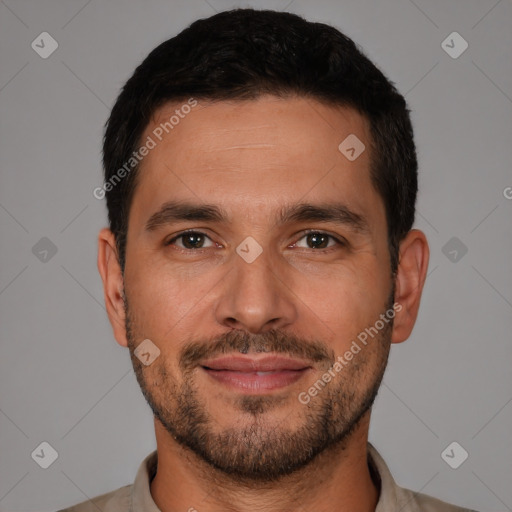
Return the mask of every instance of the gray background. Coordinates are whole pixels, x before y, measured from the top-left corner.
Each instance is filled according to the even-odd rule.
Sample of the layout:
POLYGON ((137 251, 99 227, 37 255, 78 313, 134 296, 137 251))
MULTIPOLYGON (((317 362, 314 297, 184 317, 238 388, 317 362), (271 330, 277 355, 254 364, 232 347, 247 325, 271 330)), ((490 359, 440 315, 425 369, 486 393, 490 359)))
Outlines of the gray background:
POLYGON ((512 510, 512 376, 511 367, 512 293, 512 199, 512 169, 512 5, 510 0, 450 1, 433 0, 345 1, 266 1, 236 4, 231 1, 100 1, 0 0, 0 109, 1 177, 0 200, 1 251, 0 282, 0 511, 51 511, 131 483, 142 458, 155 448, 152 416, 135 379, 127 351, 114 341, 103 305, 101 282, 96 267, 96 234, 106 223, 105 202, 94 198, 91 191, 101 184, 100 145, 105 121, 122 84, 151 49, 197 19, 237 5, 289 10, 315 20, 332 23, 355 40, 407 97, 412 112, 420 163, 420 188, 416 226, 425 232, 431 245, 431 261, 418 322, 409 341, 393 346, 389 366, 374 410, 370 438, 383 455, 399 484, 465 506, 492 511, 512 510), (30 455, 43 440, 52 444, 59 456, 48 469, 41 469, 30 455), (458 470, 447 466, 440 453, 455 440, 470 454, 458 470), (456 60, 446 53, 440 43, 455 30, 469 43, 469 48, 456 60), (42 31, 49 31, 60 47, 44 60, 30 46, 42 31), (33 248, 43 236, 51 240, 58 252, 43 255, 40 245, 33 248), (443 248, 452 237, 457 237, 456 246, 443 248), (469 250, 461 259, 461 243, 469 250))

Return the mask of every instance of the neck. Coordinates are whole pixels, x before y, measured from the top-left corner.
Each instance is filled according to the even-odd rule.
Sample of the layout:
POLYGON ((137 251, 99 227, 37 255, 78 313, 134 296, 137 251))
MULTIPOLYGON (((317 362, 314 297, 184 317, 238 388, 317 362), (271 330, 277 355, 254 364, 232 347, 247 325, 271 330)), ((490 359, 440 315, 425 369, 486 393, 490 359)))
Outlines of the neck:
POLYGON ((264 512, 277 512, 298 510, 305 512, 374 512, 378 499, 379 491, 371 476, 367 461, 367 445, 370 411, 367 412, 348 439, 341 444, 326 450, 307 466, 292 474, 273 482, 244 482, 236 481, 215 469, 176 442, 155 418, 158 459, 157 473, 151 484, 151 495, 161 512, 191 511, 206 512, 228 511, 233 512, 250 512, 257 510, 264 512))

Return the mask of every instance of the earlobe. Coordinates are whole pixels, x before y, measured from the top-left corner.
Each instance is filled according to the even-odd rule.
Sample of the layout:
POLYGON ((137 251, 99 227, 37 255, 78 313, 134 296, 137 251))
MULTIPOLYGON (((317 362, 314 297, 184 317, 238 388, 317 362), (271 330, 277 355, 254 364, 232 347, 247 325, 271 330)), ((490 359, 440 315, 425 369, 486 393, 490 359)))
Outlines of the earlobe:
POLYGON ((395 302, 401 306, 397 307, 393 326, 392 343, 398 343, 405 341, 410 335, 415 324, 418 312, 423 288, 427 273, 429 258, 429 249, 427 239, 422 231, 413 228, 400 243, 399 263, 396 278, 395 302))
POLYGON ((119 263, 114 234, 107 228, 103 228, 98 235, 98 251, 97 266, 103 282, 104 296, 105 304, 108 316, 113 329, 116 340, 122 346, 128 347, 126 335, 125 322, 125 311, 123 295, 124 285, 123 275, 119 263))

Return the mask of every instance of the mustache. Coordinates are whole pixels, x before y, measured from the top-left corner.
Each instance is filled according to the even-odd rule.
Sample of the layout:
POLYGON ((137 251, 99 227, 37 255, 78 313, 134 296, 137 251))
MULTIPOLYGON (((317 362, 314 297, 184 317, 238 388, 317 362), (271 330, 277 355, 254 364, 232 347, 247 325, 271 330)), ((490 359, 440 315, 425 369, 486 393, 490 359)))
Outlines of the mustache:
POLYGON ((181 351, 179 362, 180 368, 184 371, 191 370, 200 364, 202 360, 220 355, 231 354, 237 352, 244 354, 251 352, 258 353, 265 353, 270 352, 309 360, 316 363, 326 362, 332 365, 335 361, 334 351, 329 349, 322 343, 315 340, 311 341, 300 338, 292 334, 287 334, 273 329, 260 334, 255 334, 240 330, 233 330, 206 342, 188 342, 181 351))

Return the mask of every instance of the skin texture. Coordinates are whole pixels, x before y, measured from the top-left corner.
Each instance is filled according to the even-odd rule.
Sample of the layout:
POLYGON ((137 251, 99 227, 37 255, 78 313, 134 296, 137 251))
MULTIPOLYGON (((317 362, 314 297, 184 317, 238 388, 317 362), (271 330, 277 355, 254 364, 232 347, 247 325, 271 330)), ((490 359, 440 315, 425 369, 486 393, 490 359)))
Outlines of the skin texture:
MULTIPOLYGON (((368 122, 351 108, 327 106, 311 99, 264 97, 251 101, 199 103, 144 159, 130 212, 124 277, 119 267, 113 234, 106 228, 99 233, 98 267, 103 280, 107 310, 118 344, 129 348, 138 382, 155 415, 155 427, 159 464, 150 492, 162 512, 196 509, 202 511, 372 511, 377 503, 379 490, 372 480, 366 459, 366 445, 372 404, 385 368, 390 344, 407 340, 415 323, 429 260, 427 240, 420 230, 411 230, 401 243, 397 278, 391 277, 384 203, 371 184, 369 171, 370 143, 368 122), (258 358, 265 351, 308 360, 312 367, 297 381, 283 388, 247 395, 213 380, 199 365, 204 358, 243 352, 258 358), (276 215, 284 206, 301 202, 314 204, 341 203, 367 220, 367 232, 359 232, 344 223, 314 220, 279 223, 276 215), (364 330, 375 323, 396 302, 395 317, 306 405, 296 397, 311 387, 364 330), (182 220, 145 230, 149 218, 170 200, 217 205, 227 213, 227 221, 182 220), (337 148, 349 134, 355 134, 367 149, 352 163, 337 148), (143 366, 133 351, 145 339, 150 339, 161 352, 150 366, 143 366), (263 250, 251 264, 244 260, 235 250, 250 235, 263 250), (207 236, 196 238, 174 238, 188 228, 207 236), (335 238, 312 238, 306 230, 327 234, 335 238)), ((172 102, 157 110, 141 141, 181 105, 172 102)))

